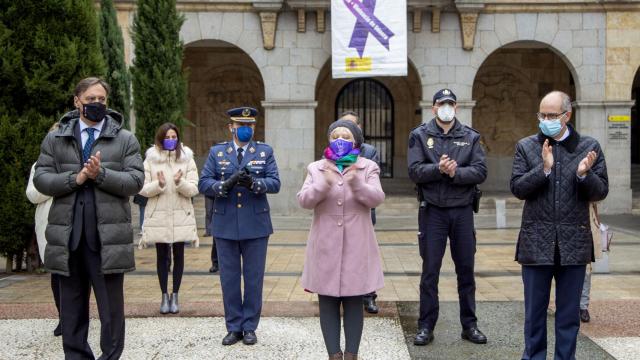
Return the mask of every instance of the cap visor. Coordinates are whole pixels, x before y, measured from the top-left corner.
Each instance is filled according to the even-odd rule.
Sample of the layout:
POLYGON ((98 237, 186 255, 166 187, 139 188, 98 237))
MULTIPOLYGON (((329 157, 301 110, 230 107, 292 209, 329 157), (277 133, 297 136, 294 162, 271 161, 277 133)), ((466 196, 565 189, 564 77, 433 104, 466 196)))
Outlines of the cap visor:
POLYGON ((447 101, 451 101, 455 103, 456 103, 456 99, 453 99, 455 98, 449 96, 445 96, 445 97, 440 98, 436 100, 436 103, 441 103, 447 101))

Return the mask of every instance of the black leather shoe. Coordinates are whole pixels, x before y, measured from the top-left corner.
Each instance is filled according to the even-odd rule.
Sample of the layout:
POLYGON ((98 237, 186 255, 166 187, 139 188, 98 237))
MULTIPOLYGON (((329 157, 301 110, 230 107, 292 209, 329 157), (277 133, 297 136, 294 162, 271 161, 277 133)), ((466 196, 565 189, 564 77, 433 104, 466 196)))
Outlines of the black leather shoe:
POLYGON ((214 263, 209 270, 210 273, 215 273, 219 271, 219 265, 216 263, 214 263))
POLYGON ((427 345, 433 341, 434 337, 433 333, 430 329, 422 328, 424 329, 419 329, 414 339, 414 345, 420 346, 424 346, 427 345))
POLYGON ((60 322, 58 322, 57 326, 54 330, 53 333, 55 337, 61 336, 62 334, 60 322))
POLYGON ((252 345, 256 344, 258 340, 256 335, 254 331, 246 331, 244 332, 243 343, 246 345, 252 345))
POLYGON ((377 314, 379 312, 379 308, 376 303, 374 297, 370 296, 366 296, 363 298, 364 308, 367 313, 373 314, 377 314))
POLYGON ((243 339, 243 335, 242 332, 228 332, 228 334, 224 337, 222 341, 222 345, 232 345, 243 339))
POLYGON ((487 339, 485 335, 476 327, 473 327, 462 331, 461 335, 462 339, 464 339, 476 344, 485 344, 487 343, 487 339))
POLYGON ((580 309, 580 318, 581 322, 582 322, 586 323, 590 321, 590 315, 588 309, 580 309))

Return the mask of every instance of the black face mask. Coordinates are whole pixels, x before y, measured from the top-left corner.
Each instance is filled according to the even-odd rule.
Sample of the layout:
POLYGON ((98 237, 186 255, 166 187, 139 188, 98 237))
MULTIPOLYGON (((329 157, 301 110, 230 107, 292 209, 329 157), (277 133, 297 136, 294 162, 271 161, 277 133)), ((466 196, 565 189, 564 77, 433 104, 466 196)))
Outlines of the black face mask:
POLYGON ((92 102, 94 103, 82 104, 82 113, 85 118, 93 122, 100 122, 105 117, 107 113, 107 109, 106 105, 98 102, 92 102))

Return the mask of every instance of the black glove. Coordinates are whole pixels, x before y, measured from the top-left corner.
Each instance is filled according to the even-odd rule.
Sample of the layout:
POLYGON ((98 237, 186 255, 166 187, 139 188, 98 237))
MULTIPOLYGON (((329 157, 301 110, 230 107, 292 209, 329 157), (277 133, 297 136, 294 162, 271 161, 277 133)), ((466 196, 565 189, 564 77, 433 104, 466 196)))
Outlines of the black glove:
POLYGON ((251 175, 250 175, 245 171, 244 170, 240 172, 240 176, 238 180, 238 184, 245 187, 251 191, 254 181, 251 175))
POLYGON ((239 171, 230 176, 228 179, 223 181, 222 184, 222 190, 226 193, 227 193, 237 184, 239 179, 241 176, 241 172, 239 171))

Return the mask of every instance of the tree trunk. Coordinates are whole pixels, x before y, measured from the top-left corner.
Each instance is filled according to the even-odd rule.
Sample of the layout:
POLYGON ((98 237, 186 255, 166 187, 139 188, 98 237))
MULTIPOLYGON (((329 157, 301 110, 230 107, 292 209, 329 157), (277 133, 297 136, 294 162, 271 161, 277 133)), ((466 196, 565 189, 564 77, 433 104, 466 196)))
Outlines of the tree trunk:
POLYGON ((11 273, 13 270, 13 257, 12 255, 8 255, 6 259, 6 271, 7 273, 11 273))

